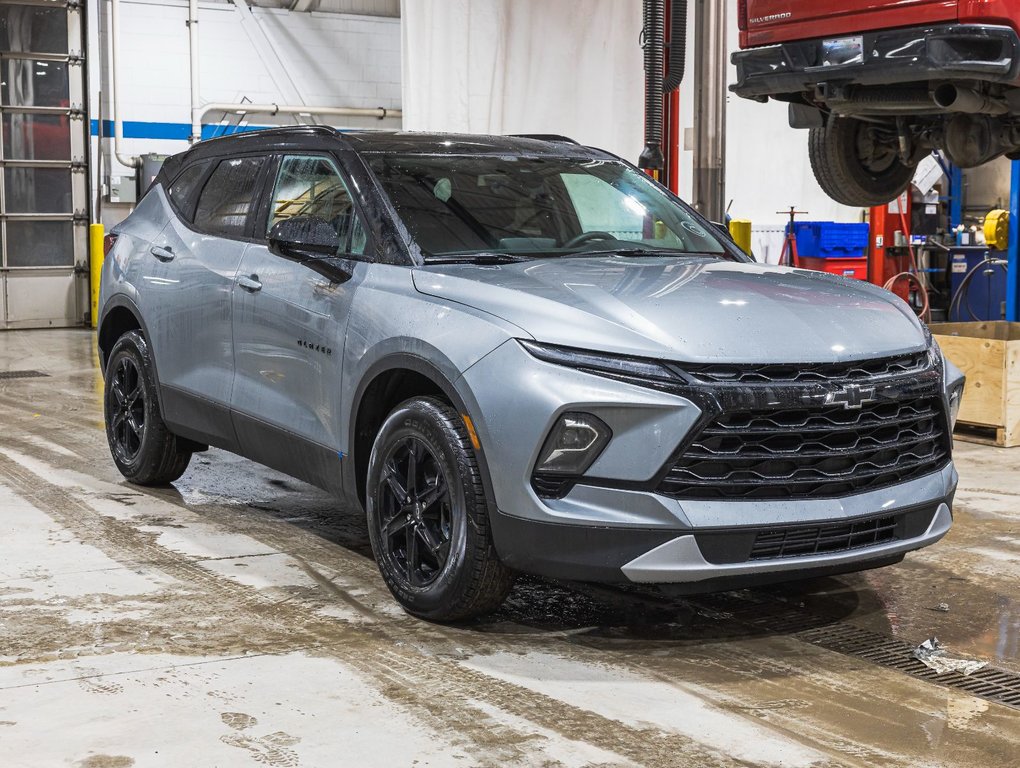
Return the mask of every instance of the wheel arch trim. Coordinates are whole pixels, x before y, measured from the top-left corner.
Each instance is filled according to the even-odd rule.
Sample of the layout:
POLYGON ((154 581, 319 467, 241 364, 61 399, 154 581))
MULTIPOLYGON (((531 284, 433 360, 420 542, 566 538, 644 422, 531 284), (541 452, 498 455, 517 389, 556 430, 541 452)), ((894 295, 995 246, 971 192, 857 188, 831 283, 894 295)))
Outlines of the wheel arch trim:
MULTIPOLYGON (((103 306, 97 326, 97 345, 101 336, 104 325, 112 312, 117 309, 124 309, 131 313, 138 324, 149 348, 149 356, 156 385, 157 401, 161 414, 165 413, 163 405, 163 393, 158 371, 158 365, 155 349, 152 343, 152 338, 142 313, 135 302, 129 297, 121 292, 112 296, 103 306)), ((105 380, 106 366, 106 359, 100 346, 100 358, 101 370, 105 380)))
MULTIPOLYGON (((457 410, 459 415, 475 419, 464 397, 446 374, 430 360, 408 352, 393 352, 371 364, 361 377, 353 397, 348 426, 348 460, 344 462, 344 485, 346 494, 353 500, 361 501, 356 466, 357 426, 366 391, 381 375, 394 371, 405 370, 421 375, 437 387, 457 410)), ((475 451, 487 504, 492 515, 497 513, 488 463, 486 459, 484 446, 480 445, 475 451)))

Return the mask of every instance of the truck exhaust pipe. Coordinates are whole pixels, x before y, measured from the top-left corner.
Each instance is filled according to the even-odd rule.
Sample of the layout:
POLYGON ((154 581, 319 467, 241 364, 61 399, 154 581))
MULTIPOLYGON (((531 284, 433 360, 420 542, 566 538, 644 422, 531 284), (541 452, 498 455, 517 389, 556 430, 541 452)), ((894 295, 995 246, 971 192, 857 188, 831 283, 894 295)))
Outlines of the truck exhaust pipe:
POLYGON ((935 104, 942 109, 953 112, 972 114, 1000 115, 1006 114, 1009 110, 1005 102, 988 96, 969 89, 961 89, 951 83, 943 83, 936 87, 932 93, 932 97, 935 104))

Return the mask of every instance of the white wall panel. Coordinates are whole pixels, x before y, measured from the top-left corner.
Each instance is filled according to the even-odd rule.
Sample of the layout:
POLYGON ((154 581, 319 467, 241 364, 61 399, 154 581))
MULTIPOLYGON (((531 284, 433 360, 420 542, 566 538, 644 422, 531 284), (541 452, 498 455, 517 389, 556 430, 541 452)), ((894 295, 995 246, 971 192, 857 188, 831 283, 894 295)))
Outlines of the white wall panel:
POLYGON ((403 85, 405 124, 409 129, 493 133, 560 133, 634 159, 642 146, 642 58, 638 42, 641 26, 641 4, 635 0, 404 0, 401 9, 405 52, 403 85))
MULTIPOLYGON (((252 12, 281 59, 306 104, 400 109, 400 19, 377 15, 354 15, 328 12, 292 13, 282 9, 252 8, 252 12)), ((124 121, 160 124, 168 130, 190 123, 190 82, 186 0, 121 0, 121 115, 124 121)), ((253 102, 288 103, 240 22, 239 14, 231 3, 202 1, 199 10, 201 102, 253 102)), ((103 93, 102 117, 111 119, 109 70, 108 3, 90 3, 91 118, 98 118, 100 88, 103 93), (95 32, 101 24, 103 35, 101 41, 95 32)), ((127 154, 180 152, 188 147, 187 140, 159 138, 126 138, 124 144, 127 154)), ((349 118, 340 127, 400 127, 400 119, 349 118)), ((247 121, 248 125, 293 124, 295 119, 252 114, 247 121)), ((380 5, 379 0, 363 0, 361 11, 394 11, 393 3, 380 5)), ((124 170, 114 161, 111 173, 118 174, 124 170)), ((355 10, 358 3, 351 0, 343 5, 355 10)), ((220 115, 209 115, 207 123, 221 119, 220 115)))

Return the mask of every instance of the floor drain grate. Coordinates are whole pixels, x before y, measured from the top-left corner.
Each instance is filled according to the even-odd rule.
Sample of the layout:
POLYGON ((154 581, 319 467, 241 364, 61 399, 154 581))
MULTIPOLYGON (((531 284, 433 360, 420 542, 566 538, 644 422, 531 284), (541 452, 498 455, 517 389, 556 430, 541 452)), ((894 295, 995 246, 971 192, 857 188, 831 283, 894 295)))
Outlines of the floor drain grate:
POLYGON ((47 377, 50 375, 37 370, 13 370, 9 371, 0 371, 0 380, 14 379, 35 378, 47 377))
POLYGON ((736 621, 773 632, 785 633, 810 644, 896 670, 928 682, 960 690, 989 701, 1020 709, 1020 675, 988 666, 982 668, 967 676, 957 672, 938 674, 913 657, 914 645, 848 624, 834 623, 830 619, 775 602, 760 602, 730 595, 714 595, 712 599, 713 607, 719 609, 719 602, 726 602, 725 608, 736 621))

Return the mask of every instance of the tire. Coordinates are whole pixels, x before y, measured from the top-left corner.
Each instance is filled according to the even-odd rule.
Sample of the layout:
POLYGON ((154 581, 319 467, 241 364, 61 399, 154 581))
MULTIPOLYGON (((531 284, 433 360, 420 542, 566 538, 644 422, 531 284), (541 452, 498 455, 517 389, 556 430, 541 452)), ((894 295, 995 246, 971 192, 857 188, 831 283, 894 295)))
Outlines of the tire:
POLYGON ((477 461, 464 422, 455 409, 433 397, 415 397, 401 404, 386 419, 375 440, 369 461, 366 492, 366 513, 373 552, 383 578, 396 600, 411 614, 430 621, 449 622, 472 618, 492 612, 503 602, 513 585, 514 573, 500 562, 491 539, 488 510, 477 461))
POLYGON ((155 375, 148 345, 143 335, 137 331, 130 331, 119 338, 112 348, 106 370, 104 409, 106 431, 112 457, 118 469, 129 482, 145 486, 162 486, 177 480, 185 472, 193 452, 180 447, 178 440, 167 428, 160 413, 155 375))
POLYGON ((870 126, 862 121, 832 114, 823 127, 809 129, 809 159, 817 182, 829 197, 842 204, 855 207, 867 207, 884 204, 894 199, 906 189, 914 175, 916 164, 903 165, 896 147, 874 142, 867 130, 870 126))

